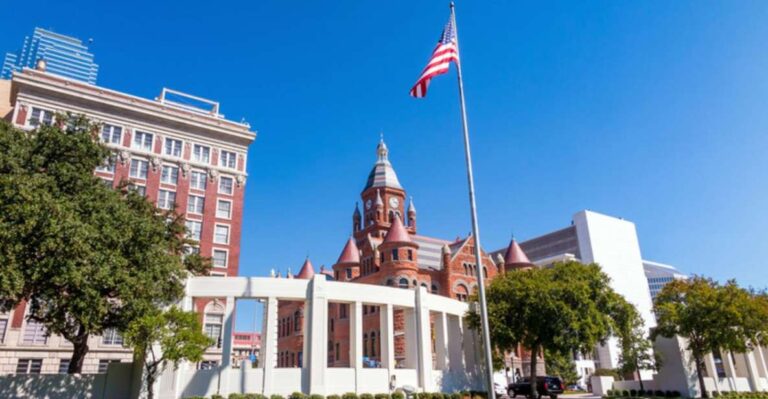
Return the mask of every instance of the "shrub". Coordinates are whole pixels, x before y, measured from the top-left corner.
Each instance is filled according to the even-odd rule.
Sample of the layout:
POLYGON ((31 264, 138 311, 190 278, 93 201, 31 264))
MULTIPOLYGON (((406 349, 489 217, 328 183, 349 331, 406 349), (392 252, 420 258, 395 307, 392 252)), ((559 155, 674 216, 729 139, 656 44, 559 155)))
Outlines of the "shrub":
POLYGON ((236 393, 232 393, 228 395, 228 399, 244 399, 244 395, 242 394, 236 393))
POLYGON ((318 394, 311 394, 309 397, 309 399, 326 399, 325 396, 318 394))
POLYGON ((379 393, 374 395, 374 399, 391 399, 391 397, 389 393, 379 393))
POLYGON ((629 397, 629 393, 630 394, 628 390, 622 390, 621 392, 621 396, 624 397, 629 397))
MULTIPOLYGON (((405 395, 401 392, 394 392, 391 396, 392 399, 405 399, 405 395)), ((327 399, 332 399, 330 398, 329 398, 327 399)))
POLYGON ((289 399, 306 399, 306 396, 301 392, 293 392, 289 397, 289 399))
POLYGON ((285 399, 282 395, 276 394, 272 394, 271 396, 270 394, 270 399, 285 399))
POLYGON ((359 395, 359 399, 374 399, 374 396, 372 394, 368 393, 364 393, 359 395))
POLYGON ((215 394, 211 396, 211 399, 226 399, 221 395, 215 394))
POLYGON ((443 395, 442 393, 438 392, 433 392, 435 393, 431 393, 430 396, 431 399, 446 399, 443 395))
POLYGON ((631 389, 630 392, 630 396, 632 397, 636 397, 638 392, 637 391, 636 389, 631 389))
POLYGON ((325 398, 328 399, 341 399, 339 395, 335 395, 335 394, 333 395, 329 395, 325 398))
POLYGON ((678 398, 682 396, 680 392, 675 390, 673 390, 672 393, 672 397, 674 398, 678 398))
POLYGON ((458 392, 453 392, 455 393, 450 394, 450 399, 462 399, 463 397, 463 395, 462 394, 458 392))
POLYGON ((352 392, 347 392, 342 395, 342 399, 359 399, 357 394, 352 392))

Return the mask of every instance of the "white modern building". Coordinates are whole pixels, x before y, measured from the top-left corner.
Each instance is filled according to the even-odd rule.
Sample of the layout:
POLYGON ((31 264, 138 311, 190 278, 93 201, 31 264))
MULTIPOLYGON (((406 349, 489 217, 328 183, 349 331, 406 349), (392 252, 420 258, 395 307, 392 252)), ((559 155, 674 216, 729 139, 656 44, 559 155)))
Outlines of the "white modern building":
POLYGON ((657 295, 666 284, 677 279, 687 279, 688 277, 673 266, 661 263, 649 261, 644 261, 643 263, 645 275, 648 282, 648 287, 652 298, 655 299, 657 295))

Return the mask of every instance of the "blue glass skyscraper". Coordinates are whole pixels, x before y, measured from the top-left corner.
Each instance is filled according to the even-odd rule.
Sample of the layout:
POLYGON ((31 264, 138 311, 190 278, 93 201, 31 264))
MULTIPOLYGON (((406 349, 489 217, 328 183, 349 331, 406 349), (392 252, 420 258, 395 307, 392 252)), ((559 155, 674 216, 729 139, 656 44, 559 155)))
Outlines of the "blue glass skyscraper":
POLYGON ((19 51, 6 53, 0 74, 0 78, 7 79, 11 78, 13 71, 20 71, 25 67, 34 68, 39 59, 44 59, 46 63, 46 71, 58 75, 92 84, 96 84, 98 65, 94 63, 94 55, 88 51, 88 47, 79 39, 59 34, 40 28, 35 28, 33 35, 25 38, 23 47, 19 51))

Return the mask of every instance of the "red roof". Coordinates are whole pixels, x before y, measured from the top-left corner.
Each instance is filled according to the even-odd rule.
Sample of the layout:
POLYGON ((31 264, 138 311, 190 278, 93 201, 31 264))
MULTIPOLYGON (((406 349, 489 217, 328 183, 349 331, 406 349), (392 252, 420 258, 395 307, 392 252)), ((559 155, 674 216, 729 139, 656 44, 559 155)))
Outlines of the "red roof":
POLYGON ((304 263, 300 271, 295 277, 299 279, 311 279, 314 275, 315 273, 314 268, 309 258, 307 258, 304 263))
POLYGON ((387 233, 383 242, 385 243, 392 242, 404 242, 408 243, 412 242, 412 241, 402 222, 399 217, 395 217, 392 225, 387 233))
POLYGON ((346 263, 360 263, 359 250, 353 238, 350 237, 337 261, 337 264, 346 263))
POLYGON ((505 256, 505 264, 531 264, 529 259, 517 242, 513 237, 507 249, 505 256))

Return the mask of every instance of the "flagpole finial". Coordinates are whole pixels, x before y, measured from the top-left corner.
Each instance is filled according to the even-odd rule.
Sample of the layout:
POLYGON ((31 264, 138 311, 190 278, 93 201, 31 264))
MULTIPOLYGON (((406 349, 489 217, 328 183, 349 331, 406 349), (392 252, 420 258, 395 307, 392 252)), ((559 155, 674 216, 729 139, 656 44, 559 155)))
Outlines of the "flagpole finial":
POLYGON ((450 8, 453 9, 454 9, 455 5, 453 1, 451 1, 450 4, 450 8))

